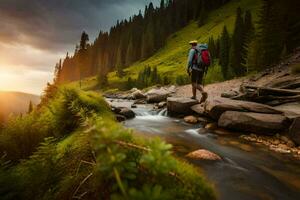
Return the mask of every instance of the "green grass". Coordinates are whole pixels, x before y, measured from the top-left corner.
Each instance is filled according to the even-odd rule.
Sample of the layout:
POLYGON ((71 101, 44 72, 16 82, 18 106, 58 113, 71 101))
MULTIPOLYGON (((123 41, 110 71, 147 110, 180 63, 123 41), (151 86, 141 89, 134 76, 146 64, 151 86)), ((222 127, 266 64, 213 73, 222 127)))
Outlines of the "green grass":
MULTIPOLYGON (((126 76, 122 78, 118 77, 115 72, 110 73, 108 79, 111 87, 117 87, 125 82, 128 77, 137 78, 138 72, 145 66, 155 67, 156 65, 161 76, 169 76, 172 80, 174 82, 177 76, 185 74, 187 55, 189 48, 188 42, 193 39, 197 39, 201 43, 206 43, 212 35, 216 40, 221 33, 224 25, 226 25, 230 33, 232 33, 234 28, 235 16, 237 7, 240 6, 244 11, 248 9, 252 11, 254 20, 257 20, 257 12, 260 6, 260 0, 234 0, 224 6, 210 13, 208 18, 202 27, 198 27, 196 22, 192 22, 186 27, 170 36, 165 46, 147 60, 141 62, 137 62, 125 70, 126 76)), ((218 65, 216 65, 209 72, 206 78, 206 82, 209 83, 223 81, 222 75, 218 65)))

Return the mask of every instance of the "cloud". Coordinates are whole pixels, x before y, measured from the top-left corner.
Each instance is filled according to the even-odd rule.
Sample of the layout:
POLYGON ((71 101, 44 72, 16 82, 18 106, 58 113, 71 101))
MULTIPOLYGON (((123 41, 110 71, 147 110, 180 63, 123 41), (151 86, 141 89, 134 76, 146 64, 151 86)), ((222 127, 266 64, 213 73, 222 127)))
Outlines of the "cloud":
MULTIPOLYGON (((110 26, 114 24, 116 20, 126 18, 135 13, 150 1, 144 0, 29 0, 1 0, 0 9, 0 41, 12 44, 24 44, 33 46, 35 48, 52 51, 63 51, 64 48, 68 48, 73 47, 75 42, 77 42, 82 31, 85 30, 93 36, 97 35, 100 30, 108 30, 110 26)), ((153 1, 158 3, 158 0, 153 1)))
MULTIPOLYGON (((47 81, 51 80, 55 64, 59 59, 64 57, 67 51, 72 52, 80 38, 81 32, 84 30, 88 32, 91 40, 98 35, 100 30, 108 30, 117 20, 126 18, 138 12, 139 9, 143 10, 145 5, 149 3, 149 0, 0 0, 0 90, 15 90, 34 93, 40 93, 45 86, 47 81)), ((153 0, 156 6, 160 0, 153 0)))

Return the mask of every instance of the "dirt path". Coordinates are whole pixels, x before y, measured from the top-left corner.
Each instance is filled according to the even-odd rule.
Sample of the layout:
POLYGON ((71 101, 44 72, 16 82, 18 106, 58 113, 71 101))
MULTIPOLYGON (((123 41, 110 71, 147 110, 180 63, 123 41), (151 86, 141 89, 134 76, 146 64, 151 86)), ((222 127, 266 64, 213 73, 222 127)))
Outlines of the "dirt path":
MULTIPOLYGON (((243 77, 243 78, 235 79, 223 82, 206 85, 204 88, 207 93, 208 91, 208 99, 212 99, 216 97, 220 97, 223 92, 227 92, 231 90, 239 91, 238 90, 243 81, 247 80, 247 78, 243 77)), ((190 84, 189 85, 181 86, 178 87, 176 92, 174 96, 183 97, 191 97, 192 95, 192 88, 190 84)), ((200 99, 201 97, 201 95, 199 91, 197 91, 197 98, 200 99)))

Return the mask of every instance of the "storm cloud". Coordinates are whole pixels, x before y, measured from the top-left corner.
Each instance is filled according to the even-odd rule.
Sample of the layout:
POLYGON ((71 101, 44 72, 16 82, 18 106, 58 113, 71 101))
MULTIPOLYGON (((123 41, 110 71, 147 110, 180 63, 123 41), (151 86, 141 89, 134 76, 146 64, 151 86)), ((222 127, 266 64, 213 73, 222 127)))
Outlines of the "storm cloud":
MULTIPOLYGON (((128 18, 132 14, 137 13, 139 9, 143 9, 145 5, 151 1, 146 0, 1 0, 0 5, 0 41, 13 44, 27 44, 39 49, 53 51, 62 51, 64 46, 70 48, 79 38, 80 34, 83 30, 87 31, 92 37, 97 35, 100 30, 109 30, 109 27, 116 23, 118 19, 128 18)), ((154 0, 154 4, 158 2, 158 0, 154 0)))

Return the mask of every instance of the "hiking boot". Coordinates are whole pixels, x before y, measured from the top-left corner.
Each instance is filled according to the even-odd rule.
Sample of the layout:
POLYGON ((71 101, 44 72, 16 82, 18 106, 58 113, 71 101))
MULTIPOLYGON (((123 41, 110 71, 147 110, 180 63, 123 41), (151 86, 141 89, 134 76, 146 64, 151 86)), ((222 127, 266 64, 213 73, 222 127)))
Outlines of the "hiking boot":
POLYGON ((196 97, 192 96, 191 99, 196 100, 197 100, 196 97))
POLYGON ((207 100, 208 96, 207 92, 203 92, 202 95, 200 102, 200 104, 205 102, 207 100))

